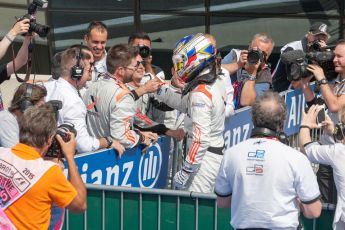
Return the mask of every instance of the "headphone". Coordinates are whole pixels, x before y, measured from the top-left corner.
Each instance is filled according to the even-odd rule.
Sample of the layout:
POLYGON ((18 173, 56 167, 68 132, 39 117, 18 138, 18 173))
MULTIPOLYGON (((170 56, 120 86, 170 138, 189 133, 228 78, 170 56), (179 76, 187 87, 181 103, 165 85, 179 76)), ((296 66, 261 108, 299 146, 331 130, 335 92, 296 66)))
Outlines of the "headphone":
POLYGON ((345 134, 345 124, 343 123, 339 123, 337 124, 336 124, 333 132, 333 136, 336 142, 337 141, 342 141, 344 139, 345 135, 344 132, 345 134))
POLYGON ((71 70, 71 78, 74 80, 79 81, 83 75, 84 69, 80 64, 81 57, 82 51, 82 47, 80 46, 78 50, 75 52, 77 52, 76 55, 77 62, 76 65, 73 66, 71 70))
POLYGON ((284 144, 288 145, 289 143, 288 136, 283 132, 277 132, 267 128, 263 127, 255 127, 252 129, 251 136, 252 137, 261 137, 259 136, 268 137, 272 137, 276 138, 281 142, 284 144))
POLYGON ((33 106, 32 100, 31 98, 33 90, 33 85, 28 83, 26 84, 26 89, 24 94, 20 100, 19 101, 19 107, 22 112, 24 112, 28 107, 33 106))

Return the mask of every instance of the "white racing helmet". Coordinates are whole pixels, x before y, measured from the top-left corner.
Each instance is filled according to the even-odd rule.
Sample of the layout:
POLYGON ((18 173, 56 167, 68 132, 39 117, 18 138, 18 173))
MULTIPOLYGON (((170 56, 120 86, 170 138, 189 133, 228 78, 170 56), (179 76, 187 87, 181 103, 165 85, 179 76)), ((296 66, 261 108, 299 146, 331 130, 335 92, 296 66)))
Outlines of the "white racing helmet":
POLYGON ((198 34, 186 36, 179 41, 176 45, 173 51, 173 55, 172 59, 175 70, 179 78, 185 82, 189 82, 195 78, 204 68, 215 61, 215 48, 210 39, 206 37, 204 33, 198 33, 198 34))

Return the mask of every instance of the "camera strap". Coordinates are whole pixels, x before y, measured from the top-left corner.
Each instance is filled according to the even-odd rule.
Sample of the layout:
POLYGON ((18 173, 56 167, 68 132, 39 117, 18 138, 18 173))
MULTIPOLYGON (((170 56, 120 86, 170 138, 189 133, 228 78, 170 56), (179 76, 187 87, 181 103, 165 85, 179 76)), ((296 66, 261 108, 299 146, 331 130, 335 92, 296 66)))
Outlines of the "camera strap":
POLYGON ((26 65, 26 75, 24 79, 21 79, 17 74, 15 63, 15 59, 16 57, 15 55, 13 43, 12 44, 11 46, 12 50, 12 56, 13 62, 12 60, 13 66, 13 70, 16 77, 17 81, 22 83, 23 82, 27 82, 29 80, 31 72, 32 66, 32 56, 33 46, 31 40, 30 43, 28 47, 28 57, 26 65))

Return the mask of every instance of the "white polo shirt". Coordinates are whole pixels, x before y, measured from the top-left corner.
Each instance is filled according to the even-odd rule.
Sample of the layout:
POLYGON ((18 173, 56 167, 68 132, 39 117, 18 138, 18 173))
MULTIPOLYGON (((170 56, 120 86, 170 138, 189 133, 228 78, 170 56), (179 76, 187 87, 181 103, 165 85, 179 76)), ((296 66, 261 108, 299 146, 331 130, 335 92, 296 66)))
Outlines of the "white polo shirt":
POLYGON ((234 146, 226 151, 217 176, 215 187, 215 191, 218 196, 232 196, 231 201, 231 223, 234 228, 245 228, 296 229, 298 225, 299 206, 295 199, 299 198, 304 203, 311 203, 319 198, 320 194, 317 182, 310 163, 305 155, 276 140, 265 138, 251 138, 234 146))
POLYGON ((334 179, 337 190, 337 203, 336 210, 333 223, 333 227, 335 230, 340 229, 344 230, 345 222, 345 145, 340 143, 333 144, 329 145, 321 145, 316 142, 305 145, 305 150, 308 157, 311 162, 328 165, 332 166, 334 179), (343 228, 338 228, 340 224, 343 228))

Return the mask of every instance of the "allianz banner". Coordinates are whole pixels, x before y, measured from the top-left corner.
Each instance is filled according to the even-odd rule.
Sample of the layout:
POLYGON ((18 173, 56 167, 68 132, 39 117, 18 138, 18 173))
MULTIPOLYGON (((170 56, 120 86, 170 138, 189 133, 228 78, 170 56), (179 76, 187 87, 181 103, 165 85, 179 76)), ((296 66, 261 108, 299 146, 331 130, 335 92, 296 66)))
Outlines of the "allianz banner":
MULTIPOLYGON (((253 124, 251 120, 251 107, 246 107, 239 110, 233 115, 225 120, 225 128, 224 133, 225 149, 226 149, 245 140, 249 138, 253 127, 253 124)), ((301 89, 296 90, 291 90, 287 92, 281 93, 281 96, 285 97, 285 102, 287 106, 287 116, 284 127, 284 132, 289 136, 293 135, 297 133, 300 125, 302 115, 302 111, 305 107, 305 101, 303 93, 301 89)), ((314 85, 313 83, 312 89, 314 85)))
MULTIPOLYGON (((170 138, 164 137, 160 137, 156 144, 151 145, 147 150, 145 154, 142 154, 142 146, 126 150, 120 159, 117 156, 116 152, 112 149, 103 150, 96 152, 82 154, 74 156, 80 175, 85 183, 120 186, 153 188, 164 188, 166 184, 168 167, 170 144, 170 138)), ((67 166, 65 162, 65 167, 64 174, 68 174, 67 166)))

